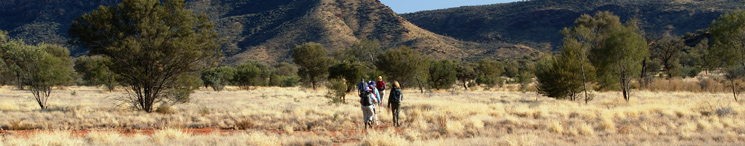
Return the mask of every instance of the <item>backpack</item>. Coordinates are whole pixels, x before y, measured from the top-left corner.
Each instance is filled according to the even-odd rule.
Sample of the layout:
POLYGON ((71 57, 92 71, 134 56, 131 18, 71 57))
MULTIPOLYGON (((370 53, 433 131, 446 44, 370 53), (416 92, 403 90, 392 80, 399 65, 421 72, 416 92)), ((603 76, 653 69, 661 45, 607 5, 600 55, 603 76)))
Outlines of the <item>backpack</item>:
POLYGON ((370 98, 369 95, 371 94, 368 92, 363 93, 360 97, 360 102, 362 106, 371 106, 373 103, 370 98))
POLYGON ((402 94, 400 89, 396 89, 394 88, 391 92, 389 98, 389 102, 398 103, 402 101, 402 94))

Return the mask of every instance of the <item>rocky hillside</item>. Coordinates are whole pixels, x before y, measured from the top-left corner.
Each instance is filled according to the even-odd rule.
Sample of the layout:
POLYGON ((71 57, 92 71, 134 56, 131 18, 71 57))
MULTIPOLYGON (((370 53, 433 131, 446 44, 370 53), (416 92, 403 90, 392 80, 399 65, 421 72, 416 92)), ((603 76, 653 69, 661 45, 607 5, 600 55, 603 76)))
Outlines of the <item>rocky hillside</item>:
POLYGON ((712 21, 722 14, 741 9, 745 6, 745 2, 738 0, 532 0, 502 4, 463 7, 448 9, 403 14, 402 16, 416 25, 433 32, 461 40, 485 43, 494 42, 522 43, 541 50, 547 50, 554 49, 559 46, 562 37, 558 32, 563 28, 572 26, 575 19, 584 14, 593 14, 599 11, 609 11, 621 17, 622 22, 637 17, 641 22, 640 26, 648 36, 654 36, 666 33, 670 33, 674 35, 682 35, 688 32, 694 32, 699 29, 707 28, 712 21))
MULTIPOLYGON (((436 34, 420 28, 395 13, 388 7, 375 0, 209 0, 186 0, 192 10, 208 14, 216 25, 216 30, 226 42, 222 47, 226 55, 226 64, 238 63, 251 59, 269 63, 285 61, 290 61, 290 50, 299 44, 307 42, 318 42, 331 51, 344 49, 364 38, 379 40, 384 48, 391 48, 405 44, 436 59, 465 59, 472 60, 486 57, 499 58, 520 57, 535 52, 532 48, 521 45, 516 45, 499 42, 479 43, 464 41, 436 34)), ((10 0, 0 3, 0 29, 9 31, 12 37, 19 38, 31 43, 65 43, 67 39, 67 30, 72 20, 84 13, 90 12, 100 5, 113 5, 122 0, 10 0)), ((77 48, 73 53, 84 54, 85 50, 77 48)))

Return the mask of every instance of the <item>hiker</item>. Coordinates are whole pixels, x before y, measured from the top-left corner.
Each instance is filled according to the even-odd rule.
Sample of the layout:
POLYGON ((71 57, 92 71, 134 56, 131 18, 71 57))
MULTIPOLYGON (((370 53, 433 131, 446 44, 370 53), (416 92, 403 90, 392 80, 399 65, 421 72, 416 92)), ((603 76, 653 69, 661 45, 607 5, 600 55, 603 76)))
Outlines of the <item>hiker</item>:
MULTIPOLYGON (((379 76, 378 79, 380 80, 376 81, 376 88, 378 89, 380 97, 379 95, 379 101, 383 101, 383 97, 385 96, 385 90, 386 86, 384 81, 382 80, 382 76, 379 76)), ((382 102, 380 102, 379 105, 382 106, 382 102)))
POLYGON ((403 97, 399 83, 396 81, 394 81, 393 84, 394 85, 390 92, 389 99, 387 106, 390 110, 392 113, 392 117, 394 126, 398 127, 401 125, 399 117, 400 109, 400 102, 402 101, 403 97))
POLYGON ((378 103, 377 102, 376 99, 371 92, 372 90, 369 88, 365 88, 360 96, 361 110, 362 108, 363 114, 363 120, 365 128, 366 130, 369 125, 372 129, 372 123, 373 119, 372 119, 375 114, 374 109, 374 104, 378 103))
POLYGON ((361 96, 367 87, 368 86, 366 82, 365 83, 364 78, 362 78, 360 83, 357 85, 358 95, 361 96))
MULTIPOLYGON (((379 121, 378 114, 377 114, 379 111, 381 106, 381 102, 377 102, 377 105, 374 105, 373 108, 373 112, 375 113, 374 117, 375 125, 379 125, 379 121)), ((377 101, 382 101, 379 95, 379 91, 373 86, 375 85, 370 85, 369 88, 371 91, 371 93, 377 101)))

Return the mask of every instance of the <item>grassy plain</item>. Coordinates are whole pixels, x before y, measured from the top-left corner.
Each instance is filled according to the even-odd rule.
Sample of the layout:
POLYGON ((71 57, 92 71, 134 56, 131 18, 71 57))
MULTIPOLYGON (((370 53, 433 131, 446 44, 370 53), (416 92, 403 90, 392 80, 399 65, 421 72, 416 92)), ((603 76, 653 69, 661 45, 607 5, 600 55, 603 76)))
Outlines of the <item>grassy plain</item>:
POLYGON ((231 88, 226 91, 218 92, 202 89, 195 92, 190 103, 177 105, 171 108, 167 114, 133 111, 120 100, 127 93, 122 91, 108 92, 101 88, 85 87, 68 87, 53 91, 50 110, 41 111, 28 92, 5 86, 0 91, 0 145, 219 145, 429 145, 741 145, 745 144, 745 102, 735 102, 729 93, 708 93, 635 91, 630 102, 623 101, 619 92, 593 92, 594 99, 587 104, 577 101, 556 100, 539 95, 534 92, 498 91, 474 91, 452 90, 420 94, 417 90, 405 90, 401 118, 405 122, 401 128, 390 127, 391 117, 386 109, 381 110, 382 124, 375 130, 362 131, 361 123, 362 113, 356 96, 349 94, 346 104, 329 104, 325 90, 312 90, 301 88, 285 88, 261 87, 248 91, 231 88), (198 129, 216 129, 205 132, 194 132, 198 129))

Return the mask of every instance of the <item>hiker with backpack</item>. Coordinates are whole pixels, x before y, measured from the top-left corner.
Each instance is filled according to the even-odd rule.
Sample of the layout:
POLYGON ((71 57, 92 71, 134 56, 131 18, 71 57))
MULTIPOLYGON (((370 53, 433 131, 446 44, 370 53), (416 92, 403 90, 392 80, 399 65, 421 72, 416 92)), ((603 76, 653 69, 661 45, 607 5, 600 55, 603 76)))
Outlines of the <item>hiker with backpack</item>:
POLYGON ((360 83, 357 84, 358 95, 361 96, 367 87, 368 86, 366 82, 365 83, 364 78, 362 78, 360 83))
MULTIPOLYGON (((382 100, 385 95, 385 91, 386 85, 384 81, 382 80, 382 76, 379 76, 378 78, 379 80, 375 82, 375 85, 377 89, 379 92, 380 97, 379 100, 382 101, 384 100, 382 100)), ((379 106, 382 106, 382 102, 381 103, 380 101, 379 106)))
POLYGON ((374 84, 370 84, 369 87, 370 91, 371 89, 371 94, 377 99, 375 100, 380 102, 377 102, 377 105, 373 105, 373 109, 374 113, 375 113, 374 118, 375 125, 379 125, 379 121, 378 114, 377 114, 379 111, 381 107, 382 99, 380 95, 379 96, 379 91, 375 88, 374 84))
POLYGON ((367 130, 368 126, 372 128, 373 118, 374 115, 375 117, 374 106, 377 102, 377 101, 373 94, 371 92, 373 91, 369 88, 365 88, 360 96, 361 110, 362 108, 363 114, 363 120, 365 128, 367 130))
POLYGON ((399 83, 396 81, 394 81, 394 85, 392 89, 391 90, 389 97, 389 101, 387 105, 388 108, 391 109, 393 121, 394 126, 398 127, 401 125, 399 117, 400 109, 400 104, 403 98, 403 97, 399 83))

